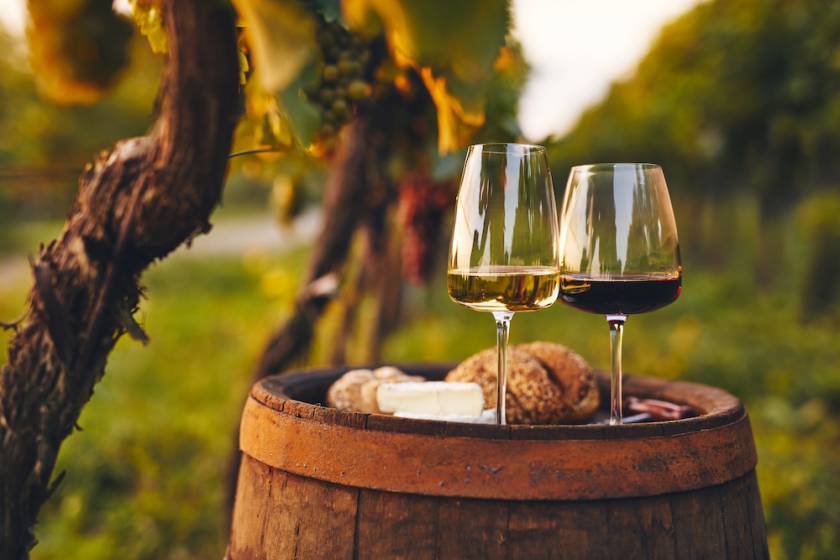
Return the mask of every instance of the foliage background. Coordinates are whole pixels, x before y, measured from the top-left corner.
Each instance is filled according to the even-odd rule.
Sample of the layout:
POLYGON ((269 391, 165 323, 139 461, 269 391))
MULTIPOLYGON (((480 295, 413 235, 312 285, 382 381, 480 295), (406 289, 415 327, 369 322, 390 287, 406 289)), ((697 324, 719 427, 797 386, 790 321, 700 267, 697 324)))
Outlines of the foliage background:
MULTIPOLYGON (((594 161, 657 161, 665 165, 683 243, 685 289, 678 303, 654 314, 631 318, 626 335, 625 361, 630 371, 663 377, 690 379, 723 387, 742 397, 750 411, 759 449, 759 475, 774 558, 831 558, 840 545, 840 250, 840 6, 827 0, 721 0, 702 4, 667 27, 631 78, 613 85, 605 99, 585 113, 570 134, 547 140, 558 191, 562 190, 569 164, 594 161)), ((288 313, 310 249, 306 243, 297 248, 185 252, 156 267, 146 278, 149 297, 140 314, 153 343, 147 347, 121 340, 76 432, 62 448, 59 466, 68 476, 42 516, 35 558, 218 558, 224 546, 222 507, 223 475, 241 400, 265 336, 288 313)), ((130 44, 131 66, 104 100, 86 107, 55 106, 38 95, 25 56, 9 37, 0 36, 0 316, 7 321, 21 312, 28 283, 24 258, 58 231, 80 167, 115 139, 142 133, 150 118, 159 63, 138 40, 130 44)), ((489 319, 448 302, 441 273, 426 287, 408 289, 406 316, 383 350, 387 361, 457 360, 494 343, 489 319)), ((559 306, 540 313, 515 317, 512 340, 548 339, 571 345, 597 367, 608 365, 607 336, 603 320, 559 306)), ((242 158, 235 165, 217 223, 264 220, 279 164, 273 159, 242 158)), ((328 327, 311 353, 311 364, 328 360, 328 327)), ((310 198, 317 201, 321 169, 310 170, 310 198)))

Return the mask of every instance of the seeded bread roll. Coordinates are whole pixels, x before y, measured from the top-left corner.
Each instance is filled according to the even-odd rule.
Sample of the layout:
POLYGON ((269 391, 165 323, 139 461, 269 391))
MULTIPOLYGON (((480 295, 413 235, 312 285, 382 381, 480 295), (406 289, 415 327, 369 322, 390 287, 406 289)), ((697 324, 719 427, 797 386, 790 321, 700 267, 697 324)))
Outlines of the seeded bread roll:
POLYGON ((418 382, 425 380, 421 377, 408 375, 396 368, 389 366, 384 366, 372 371, 367 369, 360 369, 348 371, 331 386, 327 394, 327 401, 328 405, 340 410, 374 413, 380 412, 378 408, 376 395, 379 384, 384 383, 399 383, 411 381, 418 382))
MULTIPOLYGON (((580 356, 561 345, 540 342, 514 346, 508 350, 508 379, 506 401, 508 424, 547 424, 580 422, 593 414, 598 409, 599 395, 591 369, 580 356)), ((446 375, 446 381, 476 382, 481 385, 485 398, 485 408, 495 408, 497 358, 496 349, 488 349, 469 358, 446 375)))
POLYGON ((590 367, 583 357, 562 345, 545 342, 524 343, 514 347, 529 354, 540 362, 560 389, 561 399, 558 408, 565 422, 580 422, 587 419, 599 408, 599 393, 596 382, 590 367))

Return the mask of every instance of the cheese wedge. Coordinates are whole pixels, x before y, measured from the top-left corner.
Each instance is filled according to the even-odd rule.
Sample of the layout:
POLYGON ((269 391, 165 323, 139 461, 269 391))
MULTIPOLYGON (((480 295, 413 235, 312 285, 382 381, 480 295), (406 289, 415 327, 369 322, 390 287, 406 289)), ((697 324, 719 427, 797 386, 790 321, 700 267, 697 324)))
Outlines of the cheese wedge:
POLYGON ((480 417, 483 409, 484 399, 481 387, 476 383, 432 382, 407 382, 405 383, 382 383, 377 389, 377 401, 379 409, 383 412, 392 413, 409 413, 425 415, 436 417, 445 416, 480 417))

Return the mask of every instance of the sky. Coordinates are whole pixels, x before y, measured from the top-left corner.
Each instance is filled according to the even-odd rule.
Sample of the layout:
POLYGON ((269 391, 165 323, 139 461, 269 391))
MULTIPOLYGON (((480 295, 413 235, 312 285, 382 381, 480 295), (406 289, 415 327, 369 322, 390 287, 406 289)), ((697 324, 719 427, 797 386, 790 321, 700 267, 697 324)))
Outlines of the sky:
POLYGON ((514 26, 532 71, 520 101, 519 114, 520 125, 527 139, 536 142, 551 134, 562 135, 574 125, 581 112, 601 99, 613 81, 630 75, 640 59, 648 50, 662 26, 697 4, 698 0, 513 0, 514 26))
MULTIPOLYGON (((513 15, 515 30, 532 70, 520 101, 519 120, 525 137, 531 141, 538 141, 549 135, 561 135, 571 128, 583 110, 599 101, 613 81, 630 75, 638 62, 652 44, 662 26, 696 4, 699 0, 513 0, 513 15)), ((11 32, 22 34, 25 23, 24 0, 3 0, 0 4, 0 20, 11 32)), ((126 0, 117 0, 117 4, 126 5, 126 0)))

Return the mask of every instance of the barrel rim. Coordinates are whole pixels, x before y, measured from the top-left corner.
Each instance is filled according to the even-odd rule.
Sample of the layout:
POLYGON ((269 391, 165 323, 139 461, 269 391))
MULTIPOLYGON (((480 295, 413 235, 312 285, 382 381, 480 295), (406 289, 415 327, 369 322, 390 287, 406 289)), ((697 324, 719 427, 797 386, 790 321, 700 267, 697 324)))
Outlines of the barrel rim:
MULTIPOLYGON (((725 483, 752 471, 758 461, 747 413, 735 397, 716 388, 684 382, 672 382, 638 377, 627 381, 628 393, 663 397, 693 405, 707 413, 694 419, 622 426, 497 426, 414 420, 375 414, 348 413, 291 399, 286 393, 291 385, 325 383, 346 368, 315 369, 321 374, 294 372, 257 382, 246 403, 240 428, 240 448, 243 453, 267 466, 293 474, 350 487, 418 495, 507 500, 592 500, 649 496, 682 492, 725 483)), ((402 366, 405 371, 440 376, 448 366, 402 366)))
MULTIPOLYGON (((294 398, 295 391, 321 385, 353 369, 379 367, 379 363, 370 365, 299 369, 267 377, 253 384, 250 397, 271 409, 300 417, 330 416, 333 423, 358 427, 369 430, 403 433, 419 433, 433 435, 474 437, 492 439, 631 439, 680 434, 718 427, 734 422, 744 414, 744 407, 738 398, 722 389, 702 384, 626 374, 623 381, 625 395, 662 399, 691 406, 699 412, 698 416, 686 419, 611 426, 600 424, 514 425, 501 426, 403 418, 382 414, 339 411, 330 407, 304 402, 294 398)), ((416 364, 406 363, 393 365, 410 374, 437 377, 455 367, 450 363, 432 363, 416 364)), ((595 375, 602 392, 609 389, 609 379, 606 373, 596 370, 595 375)))

